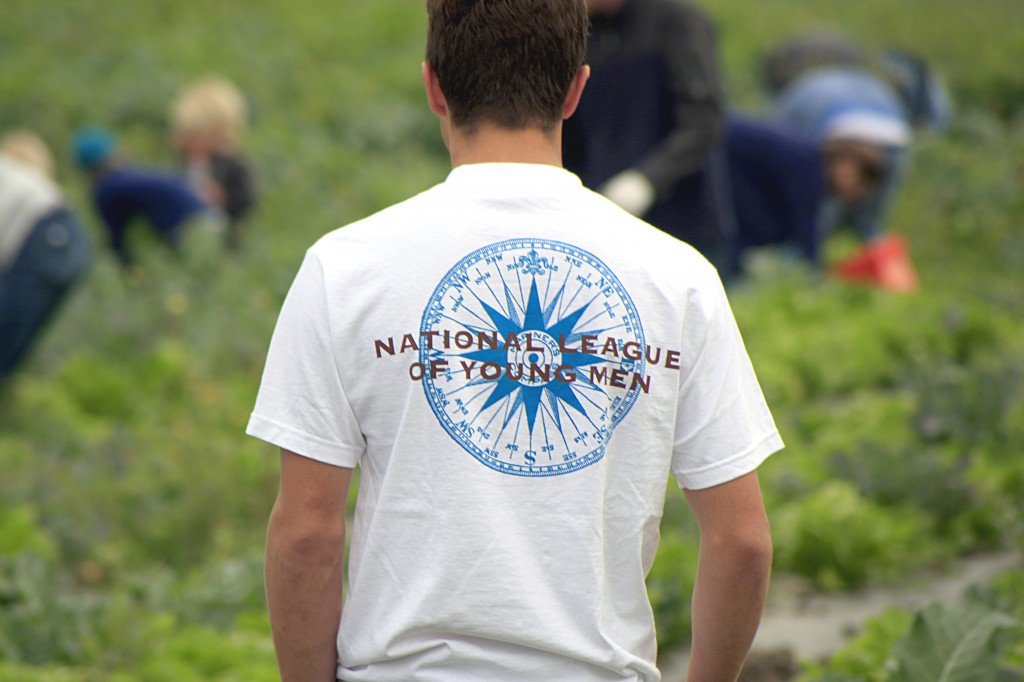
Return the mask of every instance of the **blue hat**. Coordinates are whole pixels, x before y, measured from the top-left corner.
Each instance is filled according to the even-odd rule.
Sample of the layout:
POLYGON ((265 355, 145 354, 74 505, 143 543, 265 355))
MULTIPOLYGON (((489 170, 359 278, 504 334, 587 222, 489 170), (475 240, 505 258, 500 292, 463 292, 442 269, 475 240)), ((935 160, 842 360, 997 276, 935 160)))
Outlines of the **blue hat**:
POLYGON ((79 166, 86 170, 93 170, 102 165, 113 155, 116 147, 116 140, 112 134, 103 128, 88 128, 81 131, 75 136, 72 146, 74 157, 79 166))

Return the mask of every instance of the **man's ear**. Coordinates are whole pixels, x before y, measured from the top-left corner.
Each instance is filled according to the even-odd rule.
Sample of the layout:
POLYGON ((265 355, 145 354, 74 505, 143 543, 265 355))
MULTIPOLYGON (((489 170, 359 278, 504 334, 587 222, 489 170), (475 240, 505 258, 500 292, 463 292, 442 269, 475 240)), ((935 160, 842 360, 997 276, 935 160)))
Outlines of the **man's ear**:
POLYGON ((571 117, 577 108, 590 75, 590 66, 584 65, 578 70, 571 83, 562 108, 562 116, 563 120, 571 117))
POLYGON ((423 62, 421 66, 422 76, 427 96, 428 104, 432 112, 441 119, 448 117, 448 109, 446 100, 442 91, 436 74, 427 62, 423 62))

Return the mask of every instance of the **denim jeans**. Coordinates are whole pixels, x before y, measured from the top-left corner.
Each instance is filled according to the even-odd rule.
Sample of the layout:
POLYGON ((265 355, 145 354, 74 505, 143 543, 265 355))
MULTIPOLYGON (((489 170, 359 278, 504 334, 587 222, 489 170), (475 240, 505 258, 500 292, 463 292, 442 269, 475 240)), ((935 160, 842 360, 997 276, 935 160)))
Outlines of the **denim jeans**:
POLYGON ((23 358, 35 337, 51 318, 69 289, 87 270, 92 257, 87 238, 74 215, 66 209, 59 209, 41 219, 34 227, 11 265, 0 273, 0 383, 6 378, 23 358))

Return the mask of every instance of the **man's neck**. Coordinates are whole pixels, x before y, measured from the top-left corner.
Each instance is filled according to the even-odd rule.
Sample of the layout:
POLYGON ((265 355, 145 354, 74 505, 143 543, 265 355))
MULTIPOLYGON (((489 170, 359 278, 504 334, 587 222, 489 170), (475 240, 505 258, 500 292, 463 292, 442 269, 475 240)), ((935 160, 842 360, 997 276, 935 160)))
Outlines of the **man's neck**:
POLYGON ((518 163, 541 164, 562 167, 561 140, 561 130, 559 125, 555 130, 548 132, 535 128, 513 130, 496 126, 492 124, 481 124, 470 133, 457 129, 451 130, 448 137, 450 154, 453 168, 461 165, 483 163, 518 163))

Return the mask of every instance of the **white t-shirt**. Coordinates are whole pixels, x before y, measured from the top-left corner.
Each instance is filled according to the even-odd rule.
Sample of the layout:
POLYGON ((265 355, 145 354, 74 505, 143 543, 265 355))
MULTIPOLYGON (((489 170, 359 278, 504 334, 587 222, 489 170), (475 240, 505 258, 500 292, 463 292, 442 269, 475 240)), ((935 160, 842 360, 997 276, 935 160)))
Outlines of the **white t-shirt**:
POLYGON ((340 680, 547 681, 658 680, 654 623, 644 581, 654 557, 668 476, 691 489, 711 487, 750 472, 782 444, 751 367, 717 273, 694 249, 629 215, 560 168, 522 164, 482 164, 457 167, 442 185, 324 237, 310 249, 283 307, 248 432, 278 446, 333 465, 362 468, 349 563, 349 585, 338 637, 340 680))
POLYGON ((32 229, 46 214, 60 207, 63 202, 60 192, 49 179, 37 171, 0 153, 0 271, 6 269, 15 259, 32 229))

